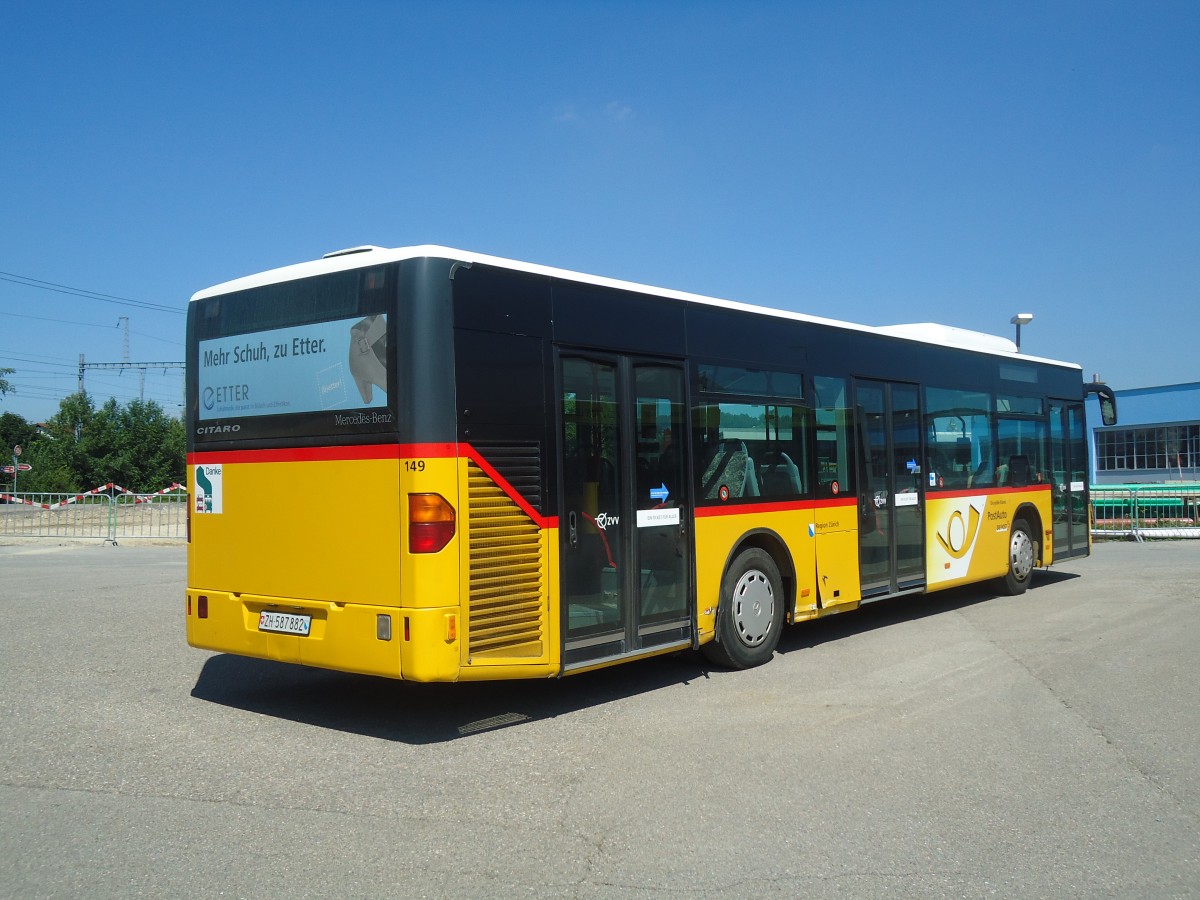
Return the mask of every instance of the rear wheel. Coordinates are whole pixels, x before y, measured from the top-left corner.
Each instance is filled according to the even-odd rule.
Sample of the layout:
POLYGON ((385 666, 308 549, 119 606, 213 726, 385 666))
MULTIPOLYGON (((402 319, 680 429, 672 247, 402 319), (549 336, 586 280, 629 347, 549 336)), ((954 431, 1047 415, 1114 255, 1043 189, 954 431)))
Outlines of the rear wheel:
POLYGON ((1028 586, 1037 558, 1037 544, 1033 539, 1031 529, 1025 520, 1017 518, 1010 530, 1008 571, 1003 579, 1004 590, 1011 595, 1018 595, 1024 593, 1028 586))
POLYGON ((738 555, 724 575, 717 613, 715 640, 701 647, 707 658, 719 665, 731 668, 742 669, 760 665, 771 658, 778 643, 784 616, 784 602, 779 571, 771 556, 759 548, 751 548, 738 555))

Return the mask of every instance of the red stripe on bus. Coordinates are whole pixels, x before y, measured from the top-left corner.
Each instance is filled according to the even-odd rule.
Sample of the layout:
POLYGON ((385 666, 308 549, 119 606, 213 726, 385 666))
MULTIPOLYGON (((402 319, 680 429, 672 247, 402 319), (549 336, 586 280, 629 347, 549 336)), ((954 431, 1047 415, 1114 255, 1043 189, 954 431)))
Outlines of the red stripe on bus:
POLYGON ((533 509, 526 499, 469 444, 443 443, 418 443, 414 444, 382 444, 296 448, 267 448, 251 450, 202 451, 187 454, 188 465, 207 464, 225 464, 335 461, 392 460, 426 458, 454 458, 462 455, 472 460, 497 484, 512 501, 542 529, 558 527, 558 516, 544 516, 533 509))
POLYGON ((430 458, 452 458, 460 455, 459 444, 453 443, 416 443, 399 445, 399 456, 406 459, 423 457, 430 458))
POLYGON ((503 490, 507 497, 519 506, 523 512, 531 518, 540 528, 544 529, 549 527, 556 528, 558 523, 557 517, 546 517, 536 511, 528 502, 494 467, 489 464, 475 448, 468 444, 459 444, 461 452, 477 465, 503 490))
POLYGON ((187 455, 188 464, 217 463, 263 463, 395 459, 401 458, 401 446, 393 444, 372 444, 370 445, 270 448, 246 450, 197 451, 187 455))

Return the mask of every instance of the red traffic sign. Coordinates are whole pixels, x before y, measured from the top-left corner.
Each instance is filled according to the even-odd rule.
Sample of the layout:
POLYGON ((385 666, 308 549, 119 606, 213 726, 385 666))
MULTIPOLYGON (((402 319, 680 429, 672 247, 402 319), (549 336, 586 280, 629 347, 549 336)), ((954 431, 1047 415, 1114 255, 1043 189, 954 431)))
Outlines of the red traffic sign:
MULTIPOLYGON (((33 468, 31 464, 20 463, 15 468, 18 471, 29 471, 33 468)), ((5 474, 14 474, 14 468, 11 464, 6 466, 0 467, 0 470, 5 474)))

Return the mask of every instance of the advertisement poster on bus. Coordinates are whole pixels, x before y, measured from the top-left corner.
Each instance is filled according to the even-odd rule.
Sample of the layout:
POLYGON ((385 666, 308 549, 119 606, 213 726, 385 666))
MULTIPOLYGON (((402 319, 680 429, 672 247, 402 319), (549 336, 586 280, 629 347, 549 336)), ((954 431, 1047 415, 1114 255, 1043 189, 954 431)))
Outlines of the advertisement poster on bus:
POLYGON ((387 324, 385 315, 349 318, 206 340, 199 343, 198 364, 199 419, 214 419, 387 407, 387 324))

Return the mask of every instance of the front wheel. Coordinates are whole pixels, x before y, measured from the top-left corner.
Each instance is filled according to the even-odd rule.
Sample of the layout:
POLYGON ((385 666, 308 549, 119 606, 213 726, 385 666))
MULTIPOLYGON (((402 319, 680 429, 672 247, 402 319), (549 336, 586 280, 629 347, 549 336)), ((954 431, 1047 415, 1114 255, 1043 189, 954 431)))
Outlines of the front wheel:
POLYGON ((729 668, 744 669, 763 664, 771 658, 779 640, 784 618, 784 601, 779 570, 771 556, 759 548, 751 548, 738 555, 723 577, 717 614, 715 640, 703 646, 702 651, 710 661, 729 668))
POLYGON ((1028 586, 1037 558, 1037 544, 1033 539, 1029 525, 1022 519, 1017 519, 1010 530, 1008 570, 1003 579, 1003 586, 1006 593, 1014 596, 1024 593, 1028 586))

